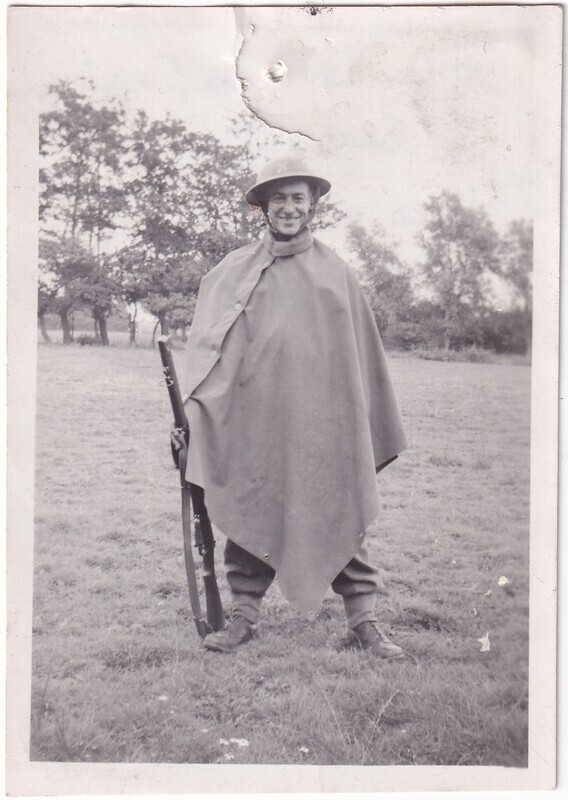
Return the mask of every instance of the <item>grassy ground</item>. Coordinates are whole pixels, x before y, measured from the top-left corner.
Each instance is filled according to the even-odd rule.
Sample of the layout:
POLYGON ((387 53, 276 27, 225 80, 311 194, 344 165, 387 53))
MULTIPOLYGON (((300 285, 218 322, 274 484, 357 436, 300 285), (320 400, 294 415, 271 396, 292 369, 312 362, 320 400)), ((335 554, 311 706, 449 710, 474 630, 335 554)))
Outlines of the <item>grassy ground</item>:
MULTIPOLYGON (((380 476, 385 509, 380 528, 370 542, 371 555, 383 570, 387 591, 380 599, 380 616, 409 655, 403 663, 376 663, 366 654, 337 650, 344 628, 341 599, 330 594, 316 622, 308 623, 281 598, 276 584, 270 592, 258 637, 229 657, 203 651, 189 617, 181 543, 178 478, 171 464, 168 443, 170 415, 157 352, 147 349, 39 346, 32 724, 31 758, 35 760, 218 763, 417 764, 470 764, 527 765, 529 370, 521 366, 393 360, 392 371, 413 447, 380 476), (484 652, 480 640, 489 633, 490 649, 484 652)), ((223 598, 229 606, 219 547, 218 567, 223 598)))

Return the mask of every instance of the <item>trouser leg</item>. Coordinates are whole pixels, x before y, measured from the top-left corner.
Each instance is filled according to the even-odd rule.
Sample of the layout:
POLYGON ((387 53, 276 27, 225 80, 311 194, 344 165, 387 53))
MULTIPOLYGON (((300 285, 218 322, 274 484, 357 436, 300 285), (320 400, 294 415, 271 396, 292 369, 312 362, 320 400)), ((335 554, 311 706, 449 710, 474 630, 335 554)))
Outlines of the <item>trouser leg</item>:
POLYGON ((348 628, 352 628, 364 621, 377 621, 376 610, 376 597, 378 592, 384 591, 384 586, 377 569, 369 563, 368 551, 365 543, 363 543, 357 553, 333 581, 332 590, 343 597, 348 628))
POLYGON ((274 579, 275 573, 274 569, 229 539, 227 539, 224 553, 224 557, 227 580, 232 593, 234 613, 242 616, 252 624, 257 624, 263 597, 274 579))

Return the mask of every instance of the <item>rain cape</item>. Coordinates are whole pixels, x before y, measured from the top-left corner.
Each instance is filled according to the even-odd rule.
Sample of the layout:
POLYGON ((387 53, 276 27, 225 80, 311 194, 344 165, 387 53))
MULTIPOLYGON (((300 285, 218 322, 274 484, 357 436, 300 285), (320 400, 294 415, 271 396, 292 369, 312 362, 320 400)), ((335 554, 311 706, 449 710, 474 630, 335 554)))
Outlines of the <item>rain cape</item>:
POLYGON ((205 488, 205 500, 213 523, 229 538, 276 569, 279 586, 288 600, 305 613, 316 612, 329 585, 359 548, 366 531, 380 513, 375 469, 391 459, 407 446, 377 327, 352 269, 305 228, 289 241, 277 241, 268 230, 263 239, 231 253, 203 278, 187 346, 187 365, 184 388, 190 433, 187 479, 205 488))

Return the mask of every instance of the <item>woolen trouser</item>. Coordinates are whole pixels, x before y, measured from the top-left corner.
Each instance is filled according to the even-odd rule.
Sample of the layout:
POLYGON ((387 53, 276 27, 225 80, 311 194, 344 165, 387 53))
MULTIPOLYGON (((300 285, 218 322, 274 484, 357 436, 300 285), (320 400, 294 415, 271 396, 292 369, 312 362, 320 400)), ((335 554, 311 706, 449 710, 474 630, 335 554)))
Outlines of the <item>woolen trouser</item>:
MULTIPOLYGON (((274 569, 227 538, 224 554, 226 574, 233 598, 233 611, 255 625, 258 621, 263 597, 273 581, 276 573, 274 569)), ((352 628, 364 621, 377 621, 375 606, 377 592, 385 590, 378 572, 369 562, 367 548, 364 542, 356 554, 331 584, 333 591, 343 597, 348 627, 352 628)))

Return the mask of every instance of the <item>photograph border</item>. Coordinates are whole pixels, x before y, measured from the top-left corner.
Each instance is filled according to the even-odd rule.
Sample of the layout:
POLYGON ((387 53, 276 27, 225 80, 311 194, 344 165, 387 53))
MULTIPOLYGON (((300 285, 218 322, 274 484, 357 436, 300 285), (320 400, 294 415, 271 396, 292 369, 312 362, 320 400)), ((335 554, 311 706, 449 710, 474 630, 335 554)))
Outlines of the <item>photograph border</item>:
POLYGON ((539 201, 535 222, 533 351, 531 404, 530 575, 530 720, 528 768, 426 766, 406 767, 280 766, 71 763, 29 762, 29 718, 31 675, 31 587, 33 579, 33 525, 36 350, 36 293, 38 164, 37 127, 39 111, 37 86, 29 85, 9 23, 22 7, 12 7, 8 13, 9 68, 8 79, 8 279, 7 346, 8 350, 7 513, 7 737, 6 742, 7 790, 10 795, 58 795, 242 793, 300 792, 327 793, 449 791, 540 790, 554 788, 556 770, 556 696, 558 411, 560 194, 560 155, 562 7, 536 4, 534 13, 549 21, 537 33, 535 87, 547 87, 536 124, 535 191, 539 201))

